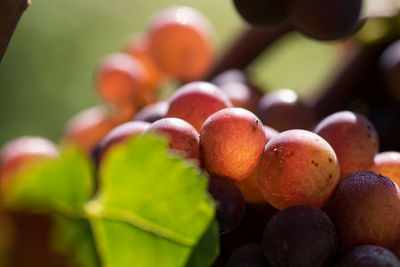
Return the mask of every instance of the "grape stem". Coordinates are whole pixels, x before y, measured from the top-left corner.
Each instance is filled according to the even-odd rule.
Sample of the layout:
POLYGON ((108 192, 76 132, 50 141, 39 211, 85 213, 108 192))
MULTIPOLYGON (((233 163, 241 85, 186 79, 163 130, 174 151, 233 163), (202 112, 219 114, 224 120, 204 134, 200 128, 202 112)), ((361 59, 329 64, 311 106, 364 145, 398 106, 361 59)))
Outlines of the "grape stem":
POLYGON ((220 58, 206 75, 203 80, 210 80, 224 71, 231 69, 239 69, 243 70, 265 50, 269 47, 276 41, 286 34, 294 30, 291 24, 284 24, 279 26, 270 28, 259 28, 249 27, 240 32, 236 39, 229 48, 225 49, 226 53, 220 58))
POLYGON ((30 0, 1 0, 0 3, 0 63, 2 59, 9 42, 16 26, 22 14, 32 1, 30 0))

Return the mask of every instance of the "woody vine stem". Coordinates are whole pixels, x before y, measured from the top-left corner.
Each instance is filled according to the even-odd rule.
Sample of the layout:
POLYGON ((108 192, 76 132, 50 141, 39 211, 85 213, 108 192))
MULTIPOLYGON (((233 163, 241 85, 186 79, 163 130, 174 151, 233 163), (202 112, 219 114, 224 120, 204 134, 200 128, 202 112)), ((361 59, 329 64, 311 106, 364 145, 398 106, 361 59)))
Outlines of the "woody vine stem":
POLYGON ((1 0, 0 3, 0 62, 1 62, 6 49, 16 26, 22 14, 30 4, 32 0, 1 0))

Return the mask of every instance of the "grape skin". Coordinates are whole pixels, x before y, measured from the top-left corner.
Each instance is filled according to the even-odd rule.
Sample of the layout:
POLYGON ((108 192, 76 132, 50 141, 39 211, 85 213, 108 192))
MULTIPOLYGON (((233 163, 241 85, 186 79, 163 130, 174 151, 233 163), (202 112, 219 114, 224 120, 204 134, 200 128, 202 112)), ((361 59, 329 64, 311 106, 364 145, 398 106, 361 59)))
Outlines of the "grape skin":
POLYGON ((279 24, 285 21, 287 17, 286 10, 286 0, 234 0, 233 2, 237 10, 244 20, 248 23, 255 26, 271 26, 279 24))
POLYGON ((227 233, 240 224, 245 212, 245 203, 241 192, 229 179, 221 177, 216 176, 212 176, 210 179, 209 186, 208 190, 213 197, 216 202, 217 215, 217 219, 219 223, 219 231, 221 235, 227 233))
POLYGON ((358 23, 362 5, 362 0, 288 0, 288 10, 291 20, 298 31, 314 39, 326 41, 340 39, 348 35, 358 23))

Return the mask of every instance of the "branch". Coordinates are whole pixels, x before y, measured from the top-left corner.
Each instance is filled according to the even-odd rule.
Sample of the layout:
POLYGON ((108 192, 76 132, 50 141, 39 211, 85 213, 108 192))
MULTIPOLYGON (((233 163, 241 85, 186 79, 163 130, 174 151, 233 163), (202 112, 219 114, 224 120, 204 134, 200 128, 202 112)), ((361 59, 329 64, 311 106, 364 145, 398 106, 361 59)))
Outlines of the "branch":
POLYGON ((0 3, 0 63, 2 59, 9 42, 16 26, 19 20, 21 15, 31 2, 31 0, 1 0, 0 3))
POLYGON ((369 88, 368 83, 362 83, 372 75, 378 75, 374 73, 380 57, 385 48, 394 40, 391 38, 371 45, 362 46, 352 52, 348 57, 348 61, 339 72, 321 91, 321 93, 314 98, 313 105, 314 110, 317 116, 321 119, 332 113, 346 108, 349 102, 357 98, 362 97, 372 103, 377 103, 380 101, 386 101, 384 98, 383 92, 380 92, 381 88, 369 88))
POLYGON ((244 69, 266 49, 287 33, 293 30, 292 26, 288 24, 284 24, 277 27, 271 28, 255 28, 251 27, 243 30, 229 48, 226 49, 226 53, 220 58, 203 79, 206 80, 210 80, 224 71, 231 69, 244 69))

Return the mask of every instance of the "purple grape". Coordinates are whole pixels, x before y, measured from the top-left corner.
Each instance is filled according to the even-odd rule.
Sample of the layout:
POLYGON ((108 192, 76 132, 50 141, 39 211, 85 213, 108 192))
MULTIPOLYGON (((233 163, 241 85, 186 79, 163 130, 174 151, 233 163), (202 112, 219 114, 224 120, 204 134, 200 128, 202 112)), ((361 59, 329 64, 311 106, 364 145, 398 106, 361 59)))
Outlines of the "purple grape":
POLYGON ((298 31, 312 38, 320 40, 333 40, 343 38, 354 32, 354 29, 358 27, 362 4, 362 0, 288 0, 288 9, 289 17, 298 31))
POLYGON ((209 187, 208 189, 210 193, 216 201, 217 214, 216 216, 219 223, 219 230, 221 234, 227 233, 239 225, 244 215, 245 211, 245 204, 243 196, 241 192, 229 179, 220 177, 212 176, 214 177, 210 177, 209 187))
POLYGON ((389 250, 379 246, 368 245, 354 247, 351 251, 341 257, 335 265, 335 267, 396 267, 400 266, 400 262, 396 256, 389 250))
POLYGON ((242 17, 245 21, 252 25, 257 26, 270 26, 279 24, 283 22, 287 19, 286 8, 286 0, 233 0, 234 4, 238 12, 242 17))
POLYGON ((337 237, 335 228, 332 222, 326 214, 321 210, 317 208, 309 206, 295 206, 279 211, 269 222, 264 232, 263 241, 264 251, 268 262, 273 266, 292 266, 301 267, 305 266, 316 267, 320 266, 322 267, 329 266, 334 259, 337 249, 337 237))
POLYGON ((132 120, 137 121, 144 121, 152 123, 165 117, 168 109, 168 103, 164 101, 160 101, 146 106, 139 111, 132 120))

